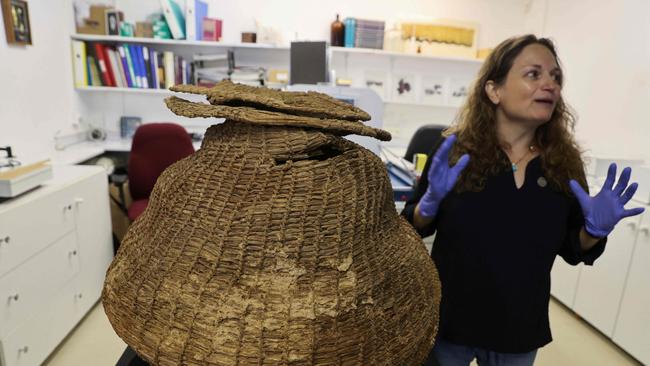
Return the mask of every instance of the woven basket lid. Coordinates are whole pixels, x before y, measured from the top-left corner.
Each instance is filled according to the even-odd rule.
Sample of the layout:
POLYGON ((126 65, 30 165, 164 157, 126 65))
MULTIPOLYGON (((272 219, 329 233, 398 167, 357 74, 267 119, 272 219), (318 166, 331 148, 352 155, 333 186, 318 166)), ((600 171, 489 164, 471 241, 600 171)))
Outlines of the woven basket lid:
POLYGON ((263 110, 284 112, 295 115, 355 121, 367 121, 371 119, 368 113, 350 104, 322 93, 314 92, 286 92, 274 89, 256 87, 240 84, 236 84, 225 79, 211 88, 192 85, 181 85, 173 86, 170 90, 181 92, 206 95, 209 102, 214 105, 247 106, 263 110))
POLYGON ((227 120, 208 129, 200 150, 169 167, 158 179, 145 212, 131 225, 107 274, 103 295, 104 309, 117 334, 143 358, 153 365, 420 365, 425 360, 436 334, 441 289, 437 272, 416 231, 396 213, 391 186, 384 165, 374 153, 325 129, 303 128, 227 120))

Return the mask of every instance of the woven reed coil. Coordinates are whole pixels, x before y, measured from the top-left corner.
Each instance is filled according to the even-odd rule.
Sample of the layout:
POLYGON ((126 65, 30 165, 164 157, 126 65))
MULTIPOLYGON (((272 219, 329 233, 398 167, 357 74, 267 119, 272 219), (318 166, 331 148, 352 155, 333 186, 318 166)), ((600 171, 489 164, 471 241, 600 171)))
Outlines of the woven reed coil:
MULTIPOLYGON (((417 233, 396 212, 390 183, 383 163, 373 153, 339 136, 349 130, 338 118, 356 111, 329 114, 320 125, 294 122, 295 114, 287 114, 286 125, 231 118, 208 129, 200 150, 169 167, 158 179, 145 212, 132 224, 107 274, 102 301, 108 317, 117 334, 151 365, 421 365, 432 346, 437 329, 440 286, 437 272, 417 233)), ((252 108, 248 105, 209 109, 216 118, 240 113, 227 108, 252 108)), ((353 132, 385 137, 390 135, 365 127, 353 132)), ((175 112, 191 115, 191 105, 183 104, 175 112)), ((253 96, 257 89, 248 87, 253 96)), ((197 115, 208 116, 205 110, 197 115)))

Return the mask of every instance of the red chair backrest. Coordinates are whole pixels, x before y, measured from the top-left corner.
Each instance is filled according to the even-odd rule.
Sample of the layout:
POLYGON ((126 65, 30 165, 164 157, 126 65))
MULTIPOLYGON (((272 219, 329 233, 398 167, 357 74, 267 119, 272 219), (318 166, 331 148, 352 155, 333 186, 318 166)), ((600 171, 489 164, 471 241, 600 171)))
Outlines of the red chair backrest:
POLYGON ((194 152, 192 141, 185 129, 180 125, 172 123, 148 123, 138 127, 134 135, 128 163, 129 188, 133 200, 148 198, 160 174, 170 165, 194 152))

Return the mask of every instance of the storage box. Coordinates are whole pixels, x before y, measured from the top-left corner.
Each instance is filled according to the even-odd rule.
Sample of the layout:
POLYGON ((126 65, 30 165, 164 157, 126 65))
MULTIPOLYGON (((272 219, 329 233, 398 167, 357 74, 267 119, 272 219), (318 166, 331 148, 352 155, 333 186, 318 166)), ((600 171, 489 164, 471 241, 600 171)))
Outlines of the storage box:
POLYGON ((448 19, 433 19, 429 21, 424 21, 420 19, 411 20, 403 19, 397 22, 397 26, 401 29, 403 46, 401 48, 406 53, 438 56, 476 58, 478 53, 478 36, 479 28, 478 23, 448 19))
POLYGON ((149 22, 136 22, 135 31, 135 36, 137 37, 148 38, 153 38, 154 33, 153 30, 153 24, 149 22))
POLYGON ((17 196, 32 189, 37 187, 47 180, 52 179, 52 168, 48 161, 43 161, 36 163, 18 167, 0 172, 0 198, 9 198, 17 196))
POLYGON ((107 35, 106 26, 106 10, 113 10, 113 8, 108 6, 102 5, 91 5, 89 14, 90 12, 89 18, 84 19, 84 26, 77 26, 77 33, 88 34, 103 35, 107 35))
POLYGON ((241 42, 244 43, 256 43, 256 33, 252 32, 242 32, 241 35, 241 42))

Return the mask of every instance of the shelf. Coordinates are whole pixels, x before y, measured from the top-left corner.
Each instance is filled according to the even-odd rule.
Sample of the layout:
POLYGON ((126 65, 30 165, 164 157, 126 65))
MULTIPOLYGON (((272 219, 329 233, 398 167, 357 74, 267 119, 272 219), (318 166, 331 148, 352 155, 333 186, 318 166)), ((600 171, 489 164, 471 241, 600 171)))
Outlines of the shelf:
MULTIPOLYGON (((97 93, 99 92, 118 93, 147 94, 158 95, 172 95, 175 93, 167 89, 155 89, 133 88, 107 87, 90 87, 76 87, 75 90, 84 93, 97 93)), ((388 99, 383 101, 384 104, 404 105, 426 107, 455 109, 461 108, 458 106, 437 104, 419 103, 421 102, 397 101, 388 99)))
POLYGON ((134 88, 108 87, 88 86, 90 87, 76 87, 75 90, 81 92, 109 92, 122 93, 145 94, 171 95, 175 93, 167 89, 156 89, 134 88))
POLYGON ((404 105, 411 106, 419 106, 426 107, 441 108, 458 109, 461 107, 459 106, 445 104, 441 104, 425 103, 413 101, 401 101, 386 99, 388 100, 383 100, 384 104, 404 105))
POLYGON ((460 57, 444 56, 437 56, 417 54, 413 54, 375 49, 350 47, 330 47, 333 53, 350 54, 355 54, 376 55, 389 57, 410 58, 429 60, 457 62, 463 62, 471 64, 479 65, 483 63, 483 60, 460 57))
POLYGON ((70 39, 91 42, 129 43, 147 44, 158 45, 185 46, 195 47, 218 48, 231 48, 254 49, 266 49, 273 50, 288 51, 290 47, 279 47, 271 44, 249 43, 229 43, 205 41, 192 41, 184 40, 162 39, 135 37, 109 36, 100 35, 73 34, 70 39))

